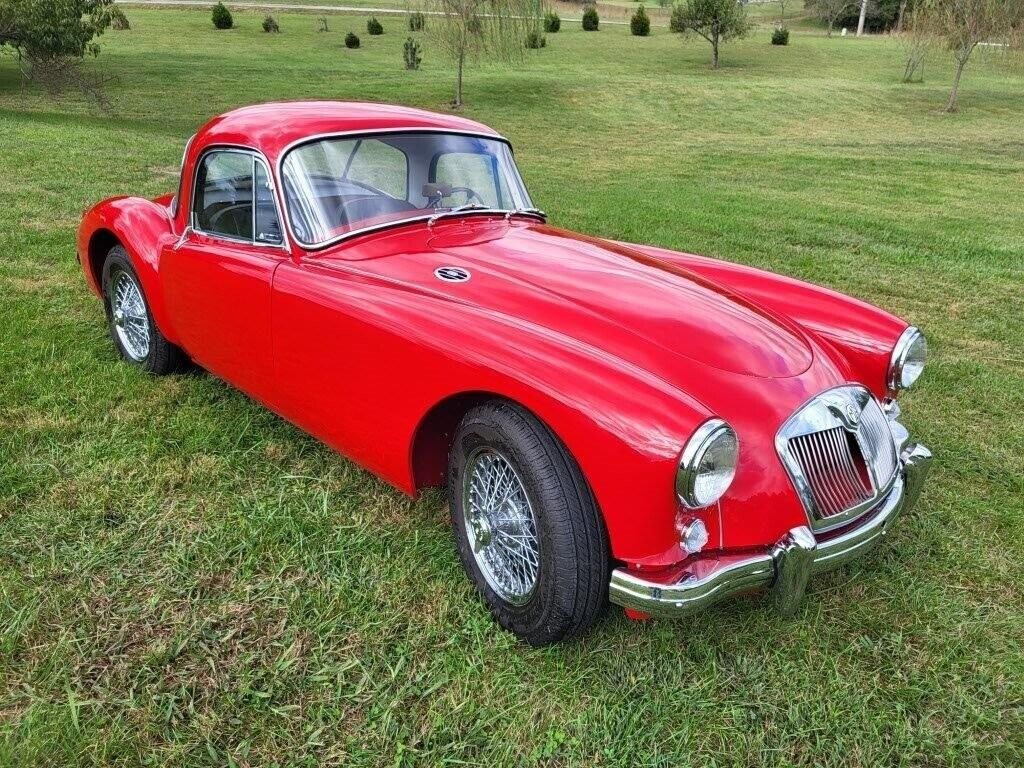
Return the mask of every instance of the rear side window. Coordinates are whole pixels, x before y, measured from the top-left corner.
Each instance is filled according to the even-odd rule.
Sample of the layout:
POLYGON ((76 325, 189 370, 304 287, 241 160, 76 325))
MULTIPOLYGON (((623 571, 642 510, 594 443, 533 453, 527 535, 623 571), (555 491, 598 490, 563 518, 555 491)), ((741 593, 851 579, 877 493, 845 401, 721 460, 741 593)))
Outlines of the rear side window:
POLYGON ((261 244, 279 245, 284 242, 271 176, 264 161, 253 153, 240 150, 216 150, 204 155, 196 171, 196 181, 193 205, 193 225, 198 231, 230 239, 261 244))
POLYGON ((204 156, 197 173, 193 210, 196 228, 204 232, 234 239, 251 240, 253 236, 254 159, 251 153, 232 151, 213 151, 204 156))

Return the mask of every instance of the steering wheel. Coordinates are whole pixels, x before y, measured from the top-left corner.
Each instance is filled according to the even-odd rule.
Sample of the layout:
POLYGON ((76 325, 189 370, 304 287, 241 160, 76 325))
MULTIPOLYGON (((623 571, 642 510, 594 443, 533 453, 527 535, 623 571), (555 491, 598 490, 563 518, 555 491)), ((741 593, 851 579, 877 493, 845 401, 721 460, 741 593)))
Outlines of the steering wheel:
POLYGON ((220 226, 222 219, 229 215, 231 216, 232 231, 228 234, 243 235, 238 226, 238 221, 237 217, 240 212, 248 208, 251 212, 251 206, 244 203, 237 203, 228 206, 212 214, 208 221, 208 225, 210 229, 216 232, 225 232, 220 226))
POLYGON ((464 193, 466 196, 466 203, 468 203, 474 199, 482 205, 486 206, 487 204, 477 192, 471 188, 466 186, 452 186, 448 195, 450 196, 456 193, 464 193))

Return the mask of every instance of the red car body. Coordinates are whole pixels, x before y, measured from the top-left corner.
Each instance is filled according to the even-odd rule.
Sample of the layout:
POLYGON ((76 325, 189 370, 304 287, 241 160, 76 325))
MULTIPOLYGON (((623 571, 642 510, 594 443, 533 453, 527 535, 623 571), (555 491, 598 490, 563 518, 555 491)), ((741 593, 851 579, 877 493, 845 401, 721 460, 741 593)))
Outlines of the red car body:
POLYGON ((492 129, 468 120, 394 106, 328 103, 273 103, 237 110, 208 122, 186 147, 178 197, 109 199, 87 211, 76 244, 87 283, 99 296, 102 259, 114 242, 126 248, 161 332, 203 367, 408 494, 443 482, 450 437, 461 415, 473 404, 496 395, 522 405, 548 425, 577 460, 607 525, 612 557, 627 573, 647 572, 655 582, 692 578, 752 551, 765 551, 809 518, 775 446, 780 428, 800 406, 828 389, 851 382, 864 386, 882 404, 896 396, 888 380, 894 348, 909 324, 882 310, 827 289, 720 260, 583 236, 525 217, 477 213, 436 222, 412 221, 354 235, 323 249, 308 250, 287 234, 282 248, 223 242, 188 229, 194 166, 209 147, 248 147, 266 160, 279 191, 282 156, 290 146, 313 135, 401 131, 448 131, 500 138, 492 129), (711 542, 696 558, 682 549, 676 523, 681 504, 673 491, 682 445, 712 415, 726 419, 740 439, 736 479, 718 504, 692 512, 706 524, 711 542), (469 269, 472 279, 456 283, 439 281, 433 271, 447 264, 469 269))

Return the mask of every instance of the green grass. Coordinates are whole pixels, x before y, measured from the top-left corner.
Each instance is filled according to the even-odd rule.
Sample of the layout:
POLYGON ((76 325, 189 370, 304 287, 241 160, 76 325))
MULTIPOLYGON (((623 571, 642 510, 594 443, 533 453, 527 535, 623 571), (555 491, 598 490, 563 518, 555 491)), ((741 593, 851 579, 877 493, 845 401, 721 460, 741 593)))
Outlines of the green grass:
POLYGON ((935 449, 937 462, 922 501, 875 556, 814 583, 797 617, 780 619, 756 599, 742 600, 686 622, 630 623, 616 609, 584 640, 544 650, 526 649, 495 627, 460 572, 439 493, 409 501, 209 375, 151 379, 118 361, 73 258, 79 212, 103 196, 169 191, 185 139, 211 114, 257 100, 306 97, 373 99, 444 110, 454 76, 427 40, 422 72, 401 70, 402 30, 343 49, 344 31, 365 29, 366 17, 334 17, 329 34, 317 34, 310 15, 280 14, 282 35, 259 32, 260 13, 238 12, 236 31, 215 32, 206 12, 130 10, 131 32, 106 34, 96 70, 114 77, 108 114, 71 95, 58 102, 20 85, 12 59, 0 59, 0 703, 0 765, 661 765, 1021 765, 1024 761, 1024 415, 1024 93, 1020 78, 994 58, 971 62, 958 115, 940 115, 950 73, 945 61, 930 64, 925 85, 900 85, 900 48, 886 39, 851 40, 795 33, 789 48, 770 47, 767 30, 723 49, 723 70, 708 71, 709 47, 658 31, 644 40, 612 27, 590 35, 566 26, 517 70, 485 65, 468 73, 465 112, 510 136, 534 199, 558 224, 595 234, 707 253, 823 283, 879 304, 927 330, 934 357, 919 389, 904 400, 912 433, 935 449))

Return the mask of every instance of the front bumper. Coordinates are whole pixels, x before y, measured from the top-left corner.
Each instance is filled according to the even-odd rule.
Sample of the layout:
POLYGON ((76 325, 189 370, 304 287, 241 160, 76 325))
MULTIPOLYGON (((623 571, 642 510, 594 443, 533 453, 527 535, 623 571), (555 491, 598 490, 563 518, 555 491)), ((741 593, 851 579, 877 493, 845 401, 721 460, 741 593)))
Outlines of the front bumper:
POLYGON ((709 566, 688 571, 672 583, 661 583, 644 579, 624 568, 614 569, 610 584, 610 601, 624 607, 657 616, 677 617, 700 611, 731 596, 757 589, 770 589, 773 601, 783 613, 792 612, 801 601, 811 575, 830 570, 862 556, 878 545, 901 512, 911 509, 917 501, 932 460, 931 451, 919 444, 910 444, 901 453, 901 472, 894 486, 873 514, 840 534, 818 540, 807 525, 793 528, 767 551, 751 554, 723 556, 711 562, 709 566))

